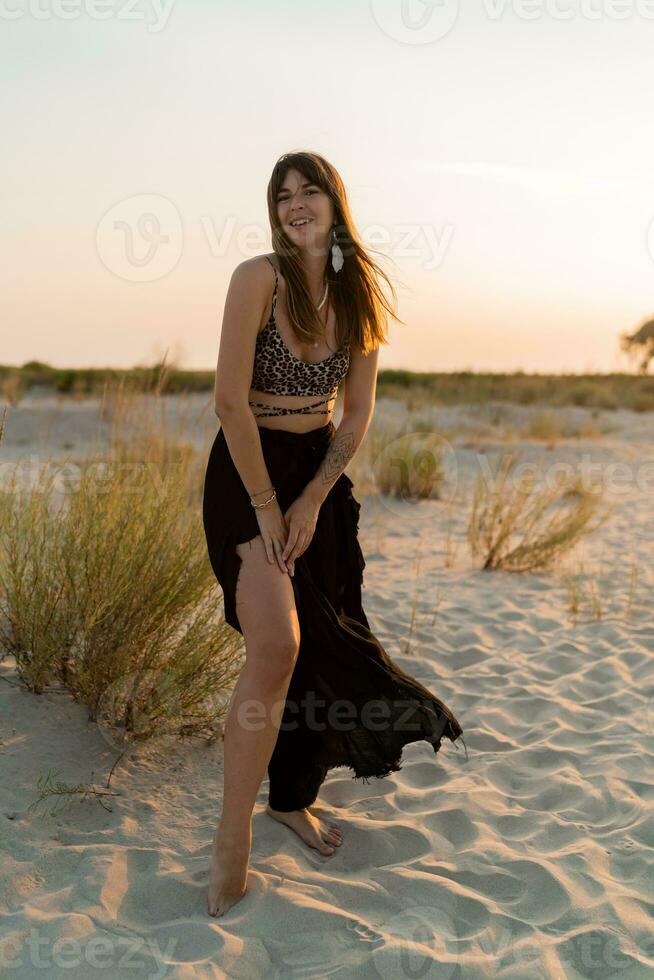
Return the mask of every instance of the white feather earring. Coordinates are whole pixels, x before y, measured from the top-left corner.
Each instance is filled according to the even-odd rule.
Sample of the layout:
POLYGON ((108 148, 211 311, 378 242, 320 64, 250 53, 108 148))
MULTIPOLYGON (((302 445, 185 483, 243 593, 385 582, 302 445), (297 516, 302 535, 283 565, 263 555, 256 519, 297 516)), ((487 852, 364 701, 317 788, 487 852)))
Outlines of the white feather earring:
POLYGON ((343 252, 338 243, 336 234, 335 225, 333 231, 333 242, 331 250, 332 256, 332 265, 335 272, 338 273, 343 266, 344 262, 343 252))

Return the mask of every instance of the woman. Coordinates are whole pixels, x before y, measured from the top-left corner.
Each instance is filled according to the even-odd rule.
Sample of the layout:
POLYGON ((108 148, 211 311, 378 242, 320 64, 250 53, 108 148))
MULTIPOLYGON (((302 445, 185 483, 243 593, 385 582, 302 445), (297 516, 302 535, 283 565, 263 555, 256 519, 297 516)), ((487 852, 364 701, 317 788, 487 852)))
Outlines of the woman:
POLYGON ((245 894, 251 842, 251 820, 257 793, 267 768, 270 784, 267 814, 294 830, 309 846, 328 856, 342 843, 341 829, 334 822, 323 826, 311 808, 329 768, 348 765, 359 779, 398 771, 403 745, 426 738, 438 752, 443 735, 453 741, 463 732, 453 713, 425 688, 394 664, 371 631, 360 601, 364 561, 357 538, 360 503, 352 496, 352 482, 343 471, 364 439, 374 408, 379 343, 384 341, 382 312, 393 313, 377 284, 377 276, 387 277, 365 252, 356 235, 342 181, 332 166, 317 154, 300 152, 283 155, 274 167, 267 194, 274 252, 242 262, 232 274, 225 305, 215 384, 215 410, 222 424, 211 450, 204 484, 203 517, 210 561, 223 591, 226 621, 244 636, 246 660, 233 693, 224 735, 224 799, 221 819, 214 836, 208 897, 208 914, 222 915, 245 894), (344 381, 343 417, 337 429, 330 420, 340 380, 344 381))

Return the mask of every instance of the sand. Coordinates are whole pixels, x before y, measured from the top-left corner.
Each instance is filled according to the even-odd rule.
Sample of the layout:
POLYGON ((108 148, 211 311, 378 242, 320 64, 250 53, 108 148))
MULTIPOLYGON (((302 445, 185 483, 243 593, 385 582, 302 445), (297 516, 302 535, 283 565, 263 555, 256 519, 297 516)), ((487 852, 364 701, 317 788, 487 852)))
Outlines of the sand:
MULTIPOLYGON (((207 916, 205 901, 212 834, 222 806, 222 746, 156 744, 136 750, 113 774, 105 810, 96 799, 81 800, 51 819, 28 807, 38 796, 37 779, 51 769, 66 783, 104 785, 117 751, 110 733, 87 721, 86 709, 60 690, 36 696, 19 687, 11 657, 0 663, 0 972, 18 980, 48 974, 55 977, 303 978, 646 978, 654 971, 654 776, 653 478, 654 420, 651 414, 560 410, 573 426, 585 419, 611 430, 597 437, 563 438, 550 450, 535 438, 505 443, 502 427, 516 428, 541 410, 498 405, 435 410, 438 426, 454 427, 458 483, 448 499, 404 507, 374 494, 356 494, 362 503, 360 538, 366 560, 364 604, 373 628, 392 657, 450 705, 463 725, 469 756, 446 740, 437 758, 425 742, 406 746, 401 771, 365 786, 346 767, 329 772, 315 809, 341 825, 344 842, 333 857, 324 857, 266 814, 267 779, 258 791, 248 894, 221 919, 207 916), (616 504, 608 523, 580 543, 554 571, 522 575, 481 571, 466 542, 472 480, 480 464, 510 445, 536 461, 598 461, 601 473, 620 462, 628 475, 606 495, 616 504), (577 616, 572 614, 566 576, 582 568, 587 577, 577 616)), ((44 451, 38 433, 48 424, 51 450, 62 455, 89 439, 93 406, 34 398, 11 410, 1 461, 44 451)), ((402 410, 379 402, 377 412, 402 410)), ((218 425, 209 412, 207 434, 218 425)))

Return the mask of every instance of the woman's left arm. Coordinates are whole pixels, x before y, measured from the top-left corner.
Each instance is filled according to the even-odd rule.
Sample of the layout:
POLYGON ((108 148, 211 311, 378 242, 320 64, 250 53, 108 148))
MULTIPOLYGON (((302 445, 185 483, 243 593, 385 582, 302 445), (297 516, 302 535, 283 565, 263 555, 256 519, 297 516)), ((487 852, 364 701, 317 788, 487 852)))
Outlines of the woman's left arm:
POLYGON ((344 405, 342 417, 318 470, 284 514, 287 524, 288 536, 282 557, 288 567, 290 576, 294 575, 295 559, 303 553, 311 542, 317 523, 320 508, 332 487, 341 475, 356 452, 364 437, 372 417, 375 399, 378 355, 379 346, 364 356, 359 350, 351 353, 349 369, 344 382, 344 405))
POLYGON ((323 460, 315 475, 304 488, 302 495, 312 498, 318 506, 322 504, 333 486, 354 456, 361 443, 370 424, 374 410, 379 350, 379 345, 364 356, 360 350, 353 351, 350 360, 350 366, 344 382, 344 398, 343 415, 323 460))

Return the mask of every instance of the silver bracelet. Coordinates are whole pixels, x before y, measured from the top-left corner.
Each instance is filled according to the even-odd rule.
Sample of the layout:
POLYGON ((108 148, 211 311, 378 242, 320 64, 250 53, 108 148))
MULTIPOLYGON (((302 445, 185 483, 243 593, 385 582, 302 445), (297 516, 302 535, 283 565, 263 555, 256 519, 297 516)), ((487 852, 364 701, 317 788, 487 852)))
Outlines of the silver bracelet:
POLYGON ((251 505, 255 508, 259 508, 264 507, 272 501, 276 496, 276 491, 273 487, 273 492, 271 496, 264 502, 260 503, 256 503, 250 498, 251 505))

